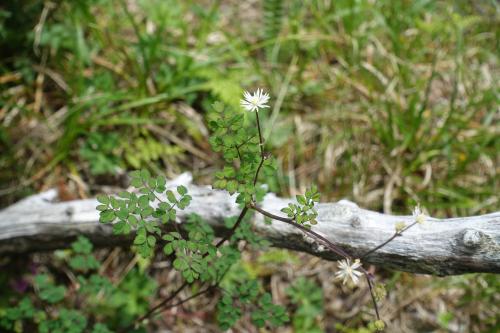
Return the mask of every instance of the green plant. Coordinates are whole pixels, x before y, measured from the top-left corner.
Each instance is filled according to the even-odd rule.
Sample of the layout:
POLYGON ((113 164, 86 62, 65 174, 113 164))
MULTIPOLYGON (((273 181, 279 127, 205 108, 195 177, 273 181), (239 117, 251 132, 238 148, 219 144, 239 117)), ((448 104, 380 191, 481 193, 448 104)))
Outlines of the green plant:
MULTIPOLYGON (((377 304, 380 299, 380 286, 374 289, 373 276, 366 271, 358 259, 354 260, 348 253, 313 230, 317 215, 315 205, 319 200, 320 196, 315 185, 303 195, 296 195, 297 204, 293 203, 281 210, 287 217, 277 216, 262 209, 258 203, 262 198, 263 189, 259 181, 260 172, 271 174, 275 171, 272 158, 265 150, 265 144, 262 134, 259 111, 268 107, 269 95, 260 89, 251 94, 246 91, 240 105, 245 111, 216 102, 209 124, 213 132, 209 142, 215 150, 220 153, 224 161, 221 171, 216 172, 213 188, 224 189, 232 195, 236 194, 235 201, 242 207, 239 216, 228 220, 229 234, 217 242, 211 228, 198 216, 190 216, 184 225, 177 225, 177 209, 185 209, 192 199, 185 186, 177 186, 176 193, 166 187, 166 178, 161 176, 154 177, 146 170, 131 172, 131 183, 137 192, 120 192, 117 197, 104 195, 98 196, 101 223, 113 223, 114 234, 128 234, 134 229, 134 248, 144 258, 153 257, 158 247, 171 260, 173 268, 179 272, 184 282, 169 296, 163 299, 128 326, 139 325, 145 320, 167 309, 218 288, 233 265, 239 260, 238 241, 242 240, 255 246, 263 245, 261 241, 253 234, 245 217, 252 210, 268 218, 284 222, 300 230, 344 258, 339 265, 340 271, 336 273, 344 282, 351 281, 357 285, 359 276, 364 275, 371 293, 377 319, 373 324, 376 329, 383 329, 384 324, 380 319, 377 304), (187 298, 173 303, 180 292, 187 287, 195 285, 199 291, 187 298), (249 118, 254 113, 255 119, 249 118)), ((273 304, 271 294, 263 292, 256 281, 240 276, 232 283, 224 282, 230 288, 224 288, 217 308, 219 325, 225 330, 233 326, 245 311, 250 312, 252 321, 257 327, 280 325, 289 320, 283 306, 273 304)), ((304 318, 312 313, 316 313, 320 300, 314 292, 310 295, 316 307, 312 310, 301 298, 300 289, 314 290, 314 286, 300 279, 290 291, 293 300, 299 307, 294 325, 301 329, 315 329, 314 322, 304 318)), ((381 248, 403 232, 418 223, 425 223, 425 216, 417 206, 414 213, 415 223, 396 230, 393 237, 366 253, 365 257, 381 248)))
MULTIPOLYGON (((16 303, 16 298, 9 299, 15 302, 7 307, 0 308, 0 328, 7 332, 17 332, 36 331, 44 333, 62 333, 66 332, 75 333, 89 332, 94 333, 105 333, 112 332, 106 323, 95 322, 99 320, 109 320, 109 318, 102 318, 99 309, 111 307, 105 297, 115 294, 120 287, 115 287, 106 277, 99 275, 96 270, 101 265, 92 254, 93 247, 89 240, 80 236, 72 245, 72 252, 67 258, 67 263, 76 273, 78 293, 76 296, 71 293, 66 285, 57 281, 49 272, 36 274, 33 279, 33 287, 36 292, 36 297, 26 296, 16 303)), ((134 299, 134 297, 127 296, 128 299, 134 299)))
POLYGON ((323 332, 318 322, 318 318, 323 314, 324 308, 324 302, 322 289, 316 284, 314 282, 303 277, 300 277, 292 283, 292 285, 287 289, 287 293, 290 298, 292 304, 296 307, 292 316, 292 322, 295 332, 323 332))
POLYGON ((80 150, 80 156, 90 164, 90 171, 93 175, 110 174, 115 174, 119 166, 119 160, 115 153, 116 149, 119 145, 119 136, 115 133, 105 134, 95 133, 91 133, 83 146, 80 150))

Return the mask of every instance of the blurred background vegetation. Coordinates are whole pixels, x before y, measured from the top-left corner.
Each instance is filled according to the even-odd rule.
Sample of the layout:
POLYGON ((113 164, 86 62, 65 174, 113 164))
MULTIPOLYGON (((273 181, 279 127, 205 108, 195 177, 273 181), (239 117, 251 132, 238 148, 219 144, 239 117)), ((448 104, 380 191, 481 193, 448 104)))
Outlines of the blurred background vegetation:
MULTIPOLYGON (((0 208, 25 196, 56 186, 67 200, 90 197, 106 189, 127 187, 126 173, 139 167, 171 176, 186 170, 192 172, 199 183, 208 183, 217 165, 217 156, 209 151, 206 117, 216 99, 237 106, 243 89, 265 88, 273 96, 271 109, 263 114, 267 145, 279 162, 278 176, 268 179, 271 190, 284 196, 299 194, 311 183, 317 183, 326 201, 348 198, 364 207, 389 213, 406 213, 418 201, 434 216, 444 217, 486 213, 498 210, 500 146, 498 65, 500 22, 498 1, 292 0, 211 1, 139 0, 4 1, 0 6, 0 208)), ((380 271, 388 286, 389 297, 381 310, 400 331, 494 332, 498 326, 499 283, 493 275, 473 275, 441 279, 380 271)), ((365 327, 369 297, 364 288, 349 294, 331 280, 336 265, 286 251, 272 251, 256 260, 249 260, 258 254, 248 254, 248 271, 262 278, 277 300, 293 306, 292 326, 296 332, 369 332, 371 327, 365 327)), ((172 326, 204 331, 201 315, 188 307, 174 319, 164 319, 172 326)), ((170 274, 152 269, 156 280, 171 280, 170 274)), ((41 255, 28 259, 43 263, 50 257, 41 255)), ((127 268, 131 259, 115 253, 127 268)), ((106 250, 99 256, 111 256, 106 250)), ((241 330, 249 329, 243 321, 241 330)))

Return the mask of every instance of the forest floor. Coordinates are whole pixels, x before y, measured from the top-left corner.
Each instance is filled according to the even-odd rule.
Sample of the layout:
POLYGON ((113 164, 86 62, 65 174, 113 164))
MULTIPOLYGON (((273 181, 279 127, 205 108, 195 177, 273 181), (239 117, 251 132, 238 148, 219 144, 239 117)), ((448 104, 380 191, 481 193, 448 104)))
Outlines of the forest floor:
MULTIPOLYGON (((262 114, 266 147, 278 161, 278 174, 265 180, 271 191, 287 197, 302 193, 312 182, 318 185, 324 202, 346 198, 365 208, 396 214, 408 214, 418 202, 434 217, 475 215, 499 210, 500 139, 498 96, 499 7, 495 1, 307 1, 136 1, 33 1, 11 3, 0 11, 0 46, 3 54, 0 65, 0 208, 28 195, 56 186, 66 200, 91 197, 107 189, 127 187, 127 171, 143 168, 172 177, 188 169, 199 183, 210 183, 219 165, 217 155, 209 150, 207 117, 215 100, 237 107, 243 90, 262 87, 272 95, 271 108, 262 114)), ((276 301, 292 308, 292 323, 281 331, 310 332, 370 332, 370 296, 365 286, 350 292, 333 279, 337 264, 289 251, 274 250, 264 253, 244 251, 244 270, 260 279, 276 301)), ((374 269, 386 285, 388 297, 382 304, 381 312, 393 332, 494 332, 498 329, 500 284, 494 275, 478 274, 441 278, 374 269)), ((146 263, 119 250, 97 250, 96 255, 114 269, 107 270, 118 281, 126 280, 130 284, 171 286, 177 282, 173 272, 162 270, 162 262, 146 263), (152 278, 145 278, 137 272, 148 272, 152 278)), ((157 323, 174 331, 211 332, 214 304, 202 298, 166 313, 157 323)), ((57 255, 39 254, 22 259, 59 275, 67 269, 55 259, 57 255)), ((144 299, 137 287, 131 287, 138 303, 129 305, 138 312, 144 299)), ((239 332, 255 331, 246 317, 236 326, 239 332)), ((4 281, 14 278, 11 273, 1 273, 4 281)))

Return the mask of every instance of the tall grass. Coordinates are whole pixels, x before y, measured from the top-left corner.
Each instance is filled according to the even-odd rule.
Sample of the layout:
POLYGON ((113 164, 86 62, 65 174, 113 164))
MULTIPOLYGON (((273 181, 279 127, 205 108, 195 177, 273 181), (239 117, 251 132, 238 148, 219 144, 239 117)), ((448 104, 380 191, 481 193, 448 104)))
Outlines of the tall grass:
POLYGON ((7 203, 27 189, 36 190, 68 178, 68 173, 89 183, 97 182, 95 176, 117 173, 143 166, 170 174, 186 169, 202 170, 211 164, 209 155, 199 153, 207 149, 204 120, 212 102, 217 99, 236 105, 241 88, 265 85, 279 102, 268 119, 269 142, 281 163, 281 176, 273 182, 274 190, 289 194, 302 190, 310 181, 317 181, 328 198, 349 197, 365 206, 388 211, 403 211, 418 200, 438 215, 461 215, 488 211, 498 207, 496 169, 498 158, 498 86, 494 78, 497 73, 498 29, 498 9, 495 2, 395 1, 264 1, 260 4, 225 1, 63 1, 55 4, 32 0, 25 6, 10 4, 2 11, 1 32, 4 37, 3 47, 17 43, 21 48, 10 48, 1 65, 1 189, 7 203), (21 23, 19 13, 26 13, 29 18, 18 32, 13 24, 21 23), (121 138, 108 148, 105 143, 114 134, 121 138))

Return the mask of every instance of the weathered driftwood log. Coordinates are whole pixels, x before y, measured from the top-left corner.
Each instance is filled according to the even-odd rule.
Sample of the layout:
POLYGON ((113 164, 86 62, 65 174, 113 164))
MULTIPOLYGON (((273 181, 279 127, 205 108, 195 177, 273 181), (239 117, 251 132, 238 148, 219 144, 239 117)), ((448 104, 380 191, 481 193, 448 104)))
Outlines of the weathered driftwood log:
MULTIPOLYGON (((398 270, 439 275, 450 275, 471 272, 489 272, 500 273, 500 211, 486 215, 462 218, 442 219, 428 218, 424 225, 417 225, 408 230, 381 249, 365 258, 364 262, 398 270)), ((41 194, 29 197, 0 212, 0 254, 4 255, 65 247, 77 235, 86 235, 98 245, 107 246, 130 243, 130 237, 113 236, 110 225, 98 224, 97 200, 93 199, 64 202, 57 202, 57 190, 50 190, 41 194)), ((312 229, 355 257, 359 256, 394 235, 396 223, 401 221, 408 224, 414 221, 412 216, 393 216, 365 210, 348 201, 341 201, 337 203, 323 203, 318 205, 318 223, 312 229)), ((206 186, 191 185, 191 175, 184 174, 167 184, 172 187, 182 183, 187 186, 193 199, 187 210, 177 212, 180 224, 190 212, 201 216, 216 229, 217 234, 224 235, 223 219, 238 214, 239 209, 230 195, 222 191, 215 191, 206 186)), ((254 220, 255 229, 276 246, 310 253, 328 260, 340 259, 325 247, 295 228, 282 222, 275 221, 270 225, 266 225, 259 213, 254 220)), ((279 210, 290 201, 269 194, 261 205, 266 211, 282 216, 279 210)))

